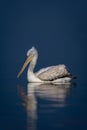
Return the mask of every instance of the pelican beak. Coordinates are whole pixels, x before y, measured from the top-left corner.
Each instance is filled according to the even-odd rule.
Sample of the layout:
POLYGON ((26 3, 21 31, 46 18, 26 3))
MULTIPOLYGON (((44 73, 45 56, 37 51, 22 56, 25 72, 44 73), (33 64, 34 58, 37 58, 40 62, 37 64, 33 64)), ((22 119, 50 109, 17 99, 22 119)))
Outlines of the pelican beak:
POLYGON ((28 63, 32 61, 33 57, 34 56, 28 56, 23 65, 17 76, 18 79, 20 76, 21 75, 28 64, 28 63))

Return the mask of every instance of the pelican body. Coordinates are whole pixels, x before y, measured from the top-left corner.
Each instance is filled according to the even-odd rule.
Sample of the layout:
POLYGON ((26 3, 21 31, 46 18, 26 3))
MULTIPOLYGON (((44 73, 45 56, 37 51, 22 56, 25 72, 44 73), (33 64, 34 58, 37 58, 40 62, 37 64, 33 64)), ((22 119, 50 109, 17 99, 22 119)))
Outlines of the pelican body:
POLYGON ((68 83, 72 80, 72 76, 71 75, 66 68, 66 66, 64 64, 60 65, 51 66, 46 68, 40 69, 38 72, 34 73, 34 69, 37 61, 38 55, 38 53, 35 47, 33 47, 29 50, 28 50, 27 54, 27 58, 24 63, 22 67, 17 76, 19 78, 22 73, 28 64, 29 64, 28 70, 27 73, 27 78, 28 82, 32 82, 35 83, 33 82, 44 83, 68 83))

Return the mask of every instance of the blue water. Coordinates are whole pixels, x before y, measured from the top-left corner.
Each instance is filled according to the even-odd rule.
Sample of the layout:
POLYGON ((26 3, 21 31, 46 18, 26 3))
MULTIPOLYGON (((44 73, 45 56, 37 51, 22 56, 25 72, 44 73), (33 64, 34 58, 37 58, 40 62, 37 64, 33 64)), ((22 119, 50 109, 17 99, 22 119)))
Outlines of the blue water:
POLYGON ((9 1, 1 1, 0 6, 1 13, 0 18, 1 18, 0 23, 1 27, 0 36, 0 130, 87 130, 87 5, 87 0, 76 0, 70 1, 66 0, 58 1, 47 0, 41 1, 29 1, 17 0, 13 1, 7 0, 9 1), (41 68, 53 65, 61 64, 65 64, 70 71, 73 75, 77 76, 77 79, 73 81, 75 83, 68 85, 60 85, 56 86, 52 85, 28 84, 26 78, 27 68, 21 77, 17 80, 17 74, 23 62, 26 57, 26 52, 33 46, 35 46, 39 53, 38 62, 36 66, 35 71, 39 70, 41 68))
POLYGON ((87 102, 87 85, 79 83, 77 84, 74 82, 73 84, 61 85, 43 84, 27 83, 27 81, 19 81, 16 79, 4 79, 0 84, 0 101, 1 99, 0 106, 0 130, 8 130, 6 129, 13 130, 17 129, 26 130, 49 130, 47 129, 54 130, 66 130, 64 129, 71 130, 76 129, 83 130, 81 129, 86 130, 87 128, 87 105, 86 100, 87 102))

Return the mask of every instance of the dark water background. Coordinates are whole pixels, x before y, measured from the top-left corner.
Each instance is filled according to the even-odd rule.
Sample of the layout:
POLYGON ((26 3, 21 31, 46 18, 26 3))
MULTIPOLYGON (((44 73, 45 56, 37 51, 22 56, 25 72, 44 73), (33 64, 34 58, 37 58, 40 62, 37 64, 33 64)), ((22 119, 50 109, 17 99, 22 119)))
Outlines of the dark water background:
POLYGON ((26 130, 49 130, 47 129, 54 130, 52 129, 59 130, 63 130, 67 129, 71 130, 76 129, 87 130, 87 81, 86 83, 87 75, 87 57, 86 55, 87 49, 87 4, 86 0, 79 0, 67 1, 69 0, 63 1, 64 0, 58 1, 43 1, 6 1, 0 2, 0 16, 1 20, 0 21, 1 25, 0 34, 0 91, 0 130, 13 130, 17 129, 26 130), (35 70, 36 71, 41 68, 46 67, 51 65, 62 64, 62 63, 66 64, 69 69, 73 74, 77 76, 77 79, 75 80, 73 85, 57 86, 48 85, 32 84, 27 83, 26 75, 27 69, 25 71, 22 76, 18 80, 16 77, 19 70, 26 56, 26 51, 32 47, 33 45, 37 48, 39 55, 37 64, 35 70))

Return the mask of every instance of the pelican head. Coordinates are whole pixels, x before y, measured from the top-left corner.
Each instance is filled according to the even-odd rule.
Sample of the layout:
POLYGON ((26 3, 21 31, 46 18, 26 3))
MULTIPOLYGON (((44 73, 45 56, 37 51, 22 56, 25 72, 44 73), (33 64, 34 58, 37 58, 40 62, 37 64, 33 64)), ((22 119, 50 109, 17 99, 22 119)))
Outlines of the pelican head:
POLYGON ((27 51, 27 57, 22 67, 17 76, 19 79, 20 76, 23 72, 26 67, 33 59, 36 54, 37 56, 37 49, 36 51, 35 47, 33 47, 27 51))

